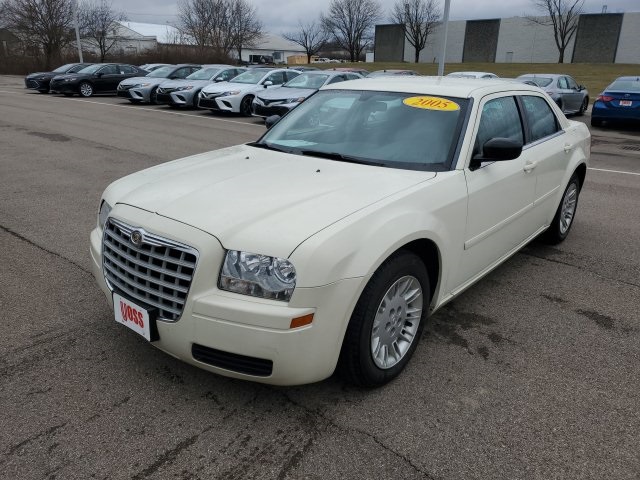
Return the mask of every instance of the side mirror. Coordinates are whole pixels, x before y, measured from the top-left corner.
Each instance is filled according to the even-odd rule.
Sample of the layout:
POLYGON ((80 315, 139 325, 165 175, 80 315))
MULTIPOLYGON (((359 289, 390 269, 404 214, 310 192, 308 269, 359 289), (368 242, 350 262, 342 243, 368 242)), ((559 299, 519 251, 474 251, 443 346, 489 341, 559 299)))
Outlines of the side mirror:
POLYGON ((98 78, 101 78, 103 76, 103 72, 98 72, 94 75, 98 78))
POLYGON ((266 88, 273 85, 273 82, 271 81, 265 81, 264 84, 264 88, 266 88))
POLYGON ((584 85, 579 85, 578 87, 578 91, 580 91, 585 90, 585 89, 584 85))
POLYGON ((477 155, 473 157, 469 168, 472 170, 479 168, 482 162, 506 161, 516 159, 521 155, 523 146, 522 143, 507 138, 499 137, 494 137, 483 144, 483 151, 484 155, 477 155))
POLYGON ((269 129, 275 125, 282 117, 279 115, 271 115, 265 119, 265 125, 267 129, 269 129))
POLYGON ((224 80, 224 78, 220 77, 219 78, 215 78, 214 81, 216 83, 223 82, 224 80))

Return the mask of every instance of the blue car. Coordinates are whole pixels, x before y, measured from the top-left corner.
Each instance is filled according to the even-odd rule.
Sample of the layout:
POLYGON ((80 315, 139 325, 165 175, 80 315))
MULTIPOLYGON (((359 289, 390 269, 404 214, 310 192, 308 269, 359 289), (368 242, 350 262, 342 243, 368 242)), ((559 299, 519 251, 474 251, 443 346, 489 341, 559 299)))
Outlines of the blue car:
POLYGON ((598 96, 592 108, 591 126, 601 126, 603 121, 616 120, 640 120, 640 76, 628 77, 618 77, 612 84, 607 87, 603 93, 598 96))

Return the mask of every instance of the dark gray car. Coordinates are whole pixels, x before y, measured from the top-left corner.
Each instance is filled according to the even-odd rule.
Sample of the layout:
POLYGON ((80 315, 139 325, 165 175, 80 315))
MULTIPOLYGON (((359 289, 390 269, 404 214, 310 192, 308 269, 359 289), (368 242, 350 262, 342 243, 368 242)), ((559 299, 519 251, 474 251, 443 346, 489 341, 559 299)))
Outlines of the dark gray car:
POLYGON ((562 74, 527 74, 517 77, 517 80, 524 81, 528 83, 533 82, 547 93, 552 98, 565 114, 574 114, 581 115, 587 110, 589 103, 589 96, 588 91, 584 86, 577 83, 571 76, 562 74))

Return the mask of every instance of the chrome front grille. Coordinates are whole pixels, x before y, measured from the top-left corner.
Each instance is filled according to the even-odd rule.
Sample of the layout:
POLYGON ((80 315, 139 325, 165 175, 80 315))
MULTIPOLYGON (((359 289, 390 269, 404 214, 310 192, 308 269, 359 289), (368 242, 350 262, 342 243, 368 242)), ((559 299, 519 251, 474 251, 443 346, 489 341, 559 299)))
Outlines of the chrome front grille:
POLYGON ((111 218, 109 218, 105 226, 103 237, 103 252, 102 259, 104 276, 110 288, 117 291, 148 308, 158 309, 158 318, 170 321, 177 321, 181 316, 196 267, 198 252, 193 248, 149 233, 140 228, 133 227, 111 218), (142 243, 135 245, 131 239, 135 231, 142 235, 142 243))
POLYGON ((163 94, 165 94, 170 93, 176 91, 177 87, 162 87, 158 88, 158 93, 163 94))

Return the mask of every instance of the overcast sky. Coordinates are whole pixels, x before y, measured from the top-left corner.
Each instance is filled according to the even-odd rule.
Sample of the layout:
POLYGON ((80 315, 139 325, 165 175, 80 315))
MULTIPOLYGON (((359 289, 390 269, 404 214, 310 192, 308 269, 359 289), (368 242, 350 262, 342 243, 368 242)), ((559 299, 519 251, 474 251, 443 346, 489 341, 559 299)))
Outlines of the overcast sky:
MULTIPOLYGON (((320 14, 327 11, 330 0, 247 0, 255 6, 267 32, 274 33, 295 32, 299 20, 308 21, 314 18, 319 18, 320 14)), ((531 0, 451 0, 450 20, 459 20, 512 17, 536 13, 531 0)), ((177 0, 112 0, 114 8, 125 12, 129 21, 156 23, 169 23, 173 24, 177 22, 177 0)), ((640 0, 585 0, 585 13, 600 13, 606 4, 608 13, 631 11, 640 11, 640 0)), ((384 13, 384 19, 379 23, 388 23, 390 11, 397 0, 379 0, 384 13)), ((444 0, 440 0, 440 5, 444 8, 444 0)))

